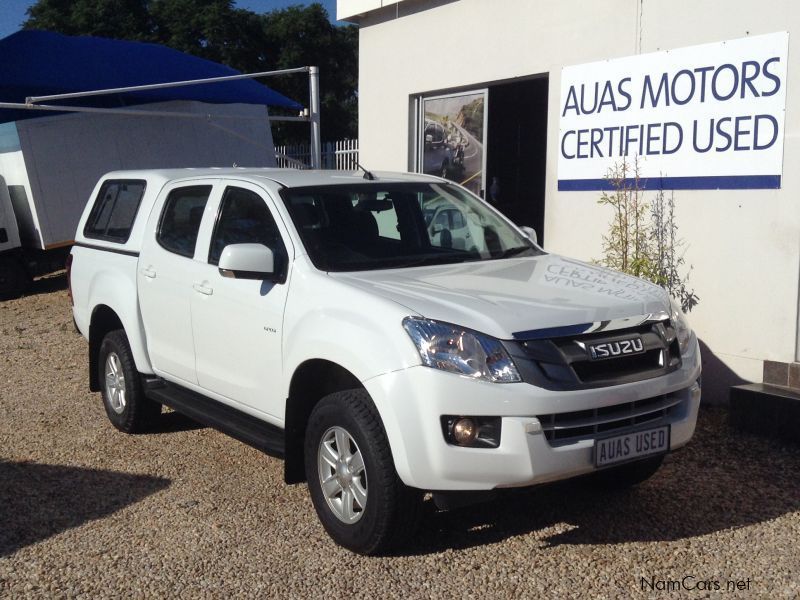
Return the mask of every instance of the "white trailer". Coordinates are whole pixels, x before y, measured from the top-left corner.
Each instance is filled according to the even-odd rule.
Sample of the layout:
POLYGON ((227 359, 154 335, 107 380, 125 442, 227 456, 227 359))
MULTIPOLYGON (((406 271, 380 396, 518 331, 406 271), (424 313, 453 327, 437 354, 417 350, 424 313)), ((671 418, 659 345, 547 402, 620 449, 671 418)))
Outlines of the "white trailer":
POLYGON ((96 182, 104 173, 114 170, 183 167, 270 167, 276 164, 267 106, 251 104, 211 104, 194 101, 173 101, 135 106, 135 110, 58 114, 0 124, 0 298, 22 293, 34 276, 63 267, 81 213, 96 182))

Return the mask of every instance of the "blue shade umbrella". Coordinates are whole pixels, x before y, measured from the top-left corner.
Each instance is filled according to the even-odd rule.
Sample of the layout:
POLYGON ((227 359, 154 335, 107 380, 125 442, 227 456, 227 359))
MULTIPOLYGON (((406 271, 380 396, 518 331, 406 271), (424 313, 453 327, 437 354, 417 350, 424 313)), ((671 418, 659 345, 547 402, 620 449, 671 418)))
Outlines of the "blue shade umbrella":
MULTIPOLYGON (((0 102, 22 103, 29 97, 237 75, 239 71, 214 62, 189 55, 157 44, 116 40, 85 36, 74 37, 46 31, 21 31, 0 40, 0 102)), ((86 97, 69 100, 59 100, 58 105, 116 108, 141 104, 179 100, 197 101, 217 104, 240 103, 297 109, 303 108, 300 104, 251 79, 86 97)), ((0 123, 54 114, 39 111, 0 109, 0 123)))

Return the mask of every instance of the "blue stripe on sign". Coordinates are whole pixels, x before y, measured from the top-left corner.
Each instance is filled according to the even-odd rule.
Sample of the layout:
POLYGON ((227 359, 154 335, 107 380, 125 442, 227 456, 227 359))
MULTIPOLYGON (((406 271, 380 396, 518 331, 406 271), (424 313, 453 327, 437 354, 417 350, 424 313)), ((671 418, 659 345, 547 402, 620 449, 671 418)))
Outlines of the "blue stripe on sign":
MULTIPOLYGON (((639 188, 644 189, 692 190, 737 189, 779 189, 781 185, 781 175, 742 175, 740 176, 711 176, 689 177, 656 177, 639 179, 639 188)), ((613 191, 615 188, 608 179, 576 179, 574 180, 558 180, 558 191, 613 191)), ((629 186, 634 186, 634 179, 626 179, 625 184, 629 186)))

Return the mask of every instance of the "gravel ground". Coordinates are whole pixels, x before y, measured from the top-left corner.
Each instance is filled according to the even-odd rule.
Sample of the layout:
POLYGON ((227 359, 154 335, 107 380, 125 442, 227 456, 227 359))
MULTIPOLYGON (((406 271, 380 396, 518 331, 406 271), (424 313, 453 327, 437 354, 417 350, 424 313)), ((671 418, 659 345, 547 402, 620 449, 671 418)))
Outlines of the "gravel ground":
POLYGON ((63 275, 37 282, 35 294, 0 305, 0 597, 344 597, 494 597, 546 595, 556 597, 800 597, 800 451, 798 447, 730 432, 723 409, 703 409, 694 443, 671 457, 656 477, 629 493, 599 493, 575 482, 509 493, 494 503, 445 513, 428 506, 421 530, 412 547, 394 557, 361 558, 333 545, 318 522, 304 486, 284 486, 281 462, 175 413, 164 414, 160 432, 133 437, 118 432, 107 422, 98 395, 87 392, 86 342, 73 331, 63 275), (688 576, 689 591, 671 587, 688 576), (728 591, 729 582, 739 582, 744 591, 728 591))

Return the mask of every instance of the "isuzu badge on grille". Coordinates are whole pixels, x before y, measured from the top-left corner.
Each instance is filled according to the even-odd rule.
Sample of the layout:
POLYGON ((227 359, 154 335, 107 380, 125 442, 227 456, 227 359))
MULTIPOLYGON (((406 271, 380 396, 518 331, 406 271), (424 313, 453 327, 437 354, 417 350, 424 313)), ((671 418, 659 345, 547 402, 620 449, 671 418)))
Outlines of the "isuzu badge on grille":
POLYGON ((634 338, 612 342, 606 342, 586 345, 587 349, 592 360, 596 360, 607 359, 625 355, 639 354, 644 352, 644 348, 642 340, 639 336, 634 338))

